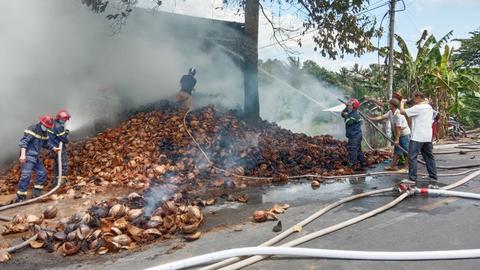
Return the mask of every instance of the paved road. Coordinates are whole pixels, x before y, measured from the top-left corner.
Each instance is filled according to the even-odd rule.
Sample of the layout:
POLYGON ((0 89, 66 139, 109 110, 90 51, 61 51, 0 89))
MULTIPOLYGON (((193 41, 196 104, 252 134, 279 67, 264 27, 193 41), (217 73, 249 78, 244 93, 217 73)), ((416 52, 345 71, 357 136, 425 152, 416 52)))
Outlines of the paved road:
MULTIPOLYGON (((286 202, 292 206, 281 218, 284 229, 295 224, 327 204, 340 198, 376 188, 388 187, 402 179, 398 177, 378 177, 380 178, 354 179, 338 183, 324 185, 314 192, 307 183, 290 184, 255 192, 247 205, 230 204, 221 209, 213 209, 217 214, 208 216, 206 228, 215 228, 198 241, 187 243, 186 247, 172 252, 168 252, 177 241, 149 246, 140 251, 119 253, 114 255, 90 257, 82 256, 63 258, 35 250, 27 250, 15 256, 12 262, 2 265, 2 269, 83 269, 141 269, 209 252, 231 248, 257 245, 275 235, 272 231, 275 222, 255 224, 248 221, 253 210, 267 208, 276 202, 286 202)), ((360 223, 302 245, 302 247, 356 250, 393 251, 436 250, 480 248, 480 235, 477 224, 480 220, 480 202, 471 200, 444 198, 411 197, 393 209, 360 223)), ((310 259, 274 258, 251 266, 246 269, 422 269, 479 269, 480 260, 469 260, 414 262, 383 262, 310 259)), ((394 196, 390 195, 372 197, 352 202, 325 215, 304 228, 302 232, 295 236, 304 235, 359 215, 393 200, 394 196)), ((442 155, 437 157, 439 164, 452 165, 480 162, 480 158, 474 152, 467 155, 442 155)), ((457 190, 480 192, 480 179, 478 177, 457 190)), ((442 183, 453 183, 461 177, 439 178, 442 183)), ((293 236, 285 241, 292 240, 293 236)))

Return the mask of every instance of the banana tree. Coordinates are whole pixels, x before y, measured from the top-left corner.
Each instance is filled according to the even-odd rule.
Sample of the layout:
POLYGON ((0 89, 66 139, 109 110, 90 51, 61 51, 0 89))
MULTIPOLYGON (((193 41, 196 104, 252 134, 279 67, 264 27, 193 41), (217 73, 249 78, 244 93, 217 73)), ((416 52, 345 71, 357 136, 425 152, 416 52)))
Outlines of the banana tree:
MULTIPOLYGON (((397 41, 400 51, 395 52, 396 88, 401 91, 404 95, 409 96, 415 91, 420 91, 425 93, 430 96, 432 101, 436 106, 440 114, 441 124, 439 131, 441 136, 446 134, 449 113, 459 114, 462 105, 461 101, 468 89, 472 89, 471 84, 465 82, 467 76, 461 66, 452 61, 453 50, 446 44, 452 34, 452 30, 439 40, 433 36, 424 31, 417 43, 417 53, 415 57, 411 55, 405 42, 400 36, 396 36, 397 41)), ((474 82, 477 80, 473 79, 470 81, 474 82)))

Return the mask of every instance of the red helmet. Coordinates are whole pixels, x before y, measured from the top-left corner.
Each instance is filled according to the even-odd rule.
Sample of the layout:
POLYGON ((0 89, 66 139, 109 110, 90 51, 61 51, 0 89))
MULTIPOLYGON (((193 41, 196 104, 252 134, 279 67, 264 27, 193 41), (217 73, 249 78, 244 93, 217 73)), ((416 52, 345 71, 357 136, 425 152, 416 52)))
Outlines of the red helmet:
POLYGON ((71 117, 71 115, 66 111, 68 110, 63 109, 59 111, 58 112, 56 118, 56 119, 65 120, 63 121, 68 121, 71 117))
POLYGON ((47 128, 49 129, 53 128, 54 124, 54 120, 52 116, 48 115, 44 115, 39 118, 41 124, 47 128))
POLYGON ((351 103, 353 107, 353 109, 358 109, 360 104, 358 100, 355 98, 350 98, 348 101, 348 103, 351 103))

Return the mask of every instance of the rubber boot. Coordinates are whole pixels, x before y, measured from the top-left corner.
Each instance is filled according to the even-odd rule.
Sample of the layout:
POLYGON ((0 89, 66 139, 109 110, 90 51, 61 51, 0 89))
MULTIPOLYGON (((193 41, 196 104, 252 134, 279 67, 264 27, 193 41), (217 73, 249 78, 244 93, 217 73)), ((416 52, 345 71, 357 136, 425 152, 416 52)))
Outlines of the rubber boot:
POLYGON ((26 195, 20 195, 18 193, 14 202, 16 203, 25 201, 27 199, 26 195))
POLYGON ((42 189, 38 189, 34 188, 32 191, 32 198, 35 198, 41 196, 43 194, 43 190, 42 189))

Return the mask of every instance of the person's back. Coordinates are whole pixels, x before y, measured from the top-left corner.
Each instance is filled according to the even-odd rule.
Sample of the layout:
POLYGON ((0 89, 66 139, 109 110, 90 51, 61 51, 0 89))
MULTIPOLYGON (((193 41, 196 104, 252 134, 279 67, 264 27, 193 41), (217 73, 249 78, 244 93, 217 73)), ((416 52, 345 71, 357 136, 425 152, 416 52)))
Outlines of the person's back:
POLYGON ((408 116, 412 118, 411 140, 419 142, 432 142, 432 125, 434 117, 434 110, 429 104, 425 103, 416 105, 415 105, 410 108, 405 110, 408 116))
POLYGON ((187 75, 183 75, 180 81, 181 89, 183 91, 191 95, 196 84, 197 80, 190 74, 185 74, 187 75))
POLYGON ((418 92, 414 94, 413 103, 416 104, 407 109, 404 108, 405 100, 402 100, 400 110, 402 114, 412 119, 411 138, 409 145, 408 158, 409 156, 409 179, 416 182, 417 187, 423 188, 428 186, 429 182, 428 180, 417 180, 417 157, 420 152, 426 164, 426 165, 430 180, 431 179, 436 181, 437 177, 436 164, 433 153, 432 134, 432 125, 434 117, 434 111, 430 104, 427 103, 425 95, 422 93, 418 92))
POLYGON ((193 105, 193 102, 192 93, 194 89, 197 82, 195 78, 196 73, 196 69, 194 68, 190 68, 188 74, 182 76, 180 81, 180 85, 181 89, 180 90, 177 94, 175 98, 175 99, 177 103, 181 108, 192 109, 193 105))

